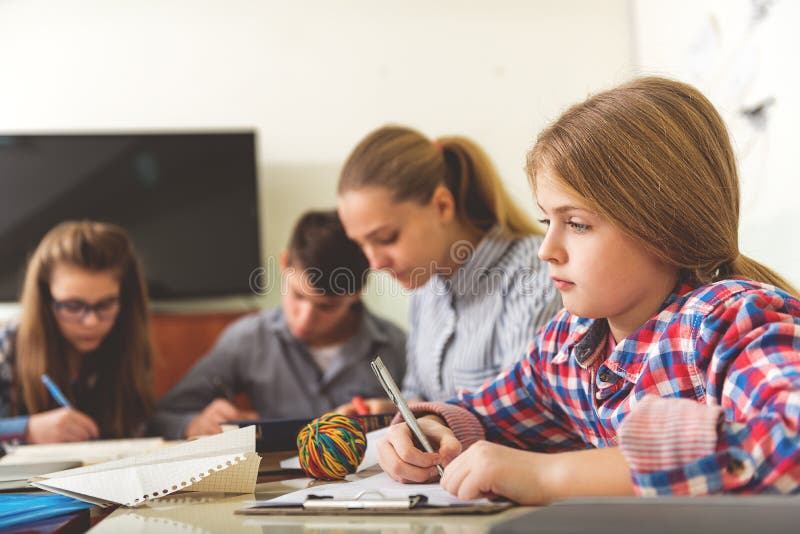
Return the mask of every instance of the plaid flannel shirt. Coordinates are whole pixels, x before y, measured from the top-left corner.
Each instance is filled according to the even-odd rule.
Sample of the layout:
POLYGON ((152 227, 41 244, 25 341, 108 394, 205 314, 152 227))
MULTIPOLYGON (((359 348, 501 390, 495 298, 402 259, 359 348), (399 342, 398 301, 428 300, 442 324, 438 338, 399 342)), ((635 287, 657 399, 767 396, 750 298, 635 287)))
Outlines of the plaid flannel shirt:
POLYGON ((463 391, 446 403, 421 403, 413 408, 419 413, 434 412, 444 417, 466 447, 480 438, 531 451, 558 452, 596 447, 619 446, 628 461, 636 490, 640 495, 734 493, 800 493, 800 300, 772 286, 744 280, 728 280, 696 288, 682 282, 665 301, 661 310, 638 330, 609 351, 607 321, 577 317, 564 310, 539 331, 527 358, 472 393, 463 391))

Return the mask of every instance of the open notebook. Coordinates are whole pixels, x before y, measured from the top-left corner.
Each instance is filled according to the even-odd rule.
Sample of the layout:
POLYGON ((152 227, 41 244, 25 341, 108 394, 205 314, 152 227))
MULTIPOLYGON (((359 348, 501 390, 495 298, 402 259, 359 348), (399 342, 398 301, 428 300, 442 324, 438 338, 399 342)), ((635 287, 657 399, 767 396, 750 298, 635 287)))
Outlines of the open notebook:
POLYGON ((251 426, 119 460, 52 473, 31 479, 31 484, 45 490, 69 496, 103 506, 116 503, 128 506, 138 506, 149 500, 179 491, 209 491, 247 493, 253 492, 257 476, 260 459, 255 452, 255 428, 251 426))

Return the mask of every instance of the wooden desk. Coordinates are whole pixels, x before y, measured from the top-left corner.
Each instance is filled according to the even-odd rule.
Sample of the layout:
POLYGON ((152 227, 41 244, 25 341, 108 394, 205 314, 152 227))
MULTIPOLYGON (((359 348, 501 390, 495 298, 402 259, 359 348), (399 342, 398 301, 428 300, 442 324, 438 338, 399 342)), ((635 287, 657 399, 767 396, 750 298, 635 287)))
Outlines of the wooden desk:
POLYGON ((363 517, 345 516, 257 516, 235 515, 234 511, 247 505, 255 499, 270 499, 306 486, 308 479, 294 479, 257 484, 255 494, 239 495, 212 493, 186 493, 153 501, 140 508, 119 508, 89 531, 93 534, 114 534, 128 532, 201 532, 260 533, 278 529, 283 533, 299 533, 333 531, 420 532, 479 534, 487 532, 492 525, 530 511, 531 507, 516 507, 498 514, 486 515, 416 516, 412 514, 363 517))

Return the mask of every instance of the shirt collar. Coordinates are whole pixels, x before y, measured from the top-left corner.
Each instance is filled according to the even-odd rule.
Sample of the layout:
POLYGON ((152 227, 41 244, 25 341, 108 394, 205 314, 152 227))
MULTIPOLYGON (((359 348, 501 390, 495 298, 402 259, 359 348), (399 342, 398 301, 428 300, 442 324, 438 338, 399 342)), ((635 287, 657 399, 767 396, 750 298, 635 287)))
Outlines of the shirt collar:
MULTIPOLYGON (((668 324, 680 308, 687 296, 697 288, 681 278, 662 304, 658 312, 631 335, 619 341, 604 364, 613 372, 633 383, 637 381, 648 355, 652 333, 660 330, 659 324, 668 324)), ((605 348, 610 328, 606 319, 589 319, 578 324, 566 344, 564 354, 572 356, 581 367, 588 368, 606 354, 605 348)))
POLYGON ((449 288, 452 293, 459 295, 467 293, 474 288, 478 278, 487 275, 489 270, 493 268, 511 245, 514 241, 506 237, 503 230, 499 225, 494 225, 483 237, 475 248, 467 242, 456 242, 451 249, 451 254, 459 259, 463 256, 463 261, 457 271, 449 280, 436 276, 435 279, 449 288))
MULTIPOLYGON (((388 338, 386 333, 379 325, 375 316, 362 304, 363 310, 361 323, 353 337, 358 338, 365 337, 370 340, 380 343, 388 343, 388 338)), ((286 339, 296 343, 301 343, 291 332, 282 307, 278 307, 275 313, 272 313, 267 316, 267 324, 269 328, 286 339)), ((345 345, 351 340, 345 340, 345 345)))

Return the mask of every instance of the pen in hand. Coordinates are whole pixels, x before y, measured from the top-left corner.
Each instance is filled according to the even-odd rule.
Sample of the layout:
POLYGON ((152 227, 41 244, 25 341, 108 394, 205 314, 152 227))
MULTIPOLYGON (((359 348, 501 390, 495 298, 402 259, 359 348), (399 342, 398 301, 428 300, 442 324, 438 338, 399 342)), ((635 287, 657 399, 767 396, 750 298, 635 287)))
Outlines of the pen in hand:
POLYGON ((43 383, 55 401, 61 406, 67 408, 72 408, 72 405, 60 389, 50 378, 47 374, 42 374, 41 379, 43 383))
MULTIPOLYGON (((406 423, 425 451, 429 453, 434 452, 429 442, 419 426, 416 418, 409 408, 405 400, 402 396, 393 378, 379 356, 371 362, 371 366, 379 381, 383 387, 389 398, 395 405, 403 417, 406 423)), ((444 476, 443 468, 437 464, 436 467, 440 477, 444 476)))

